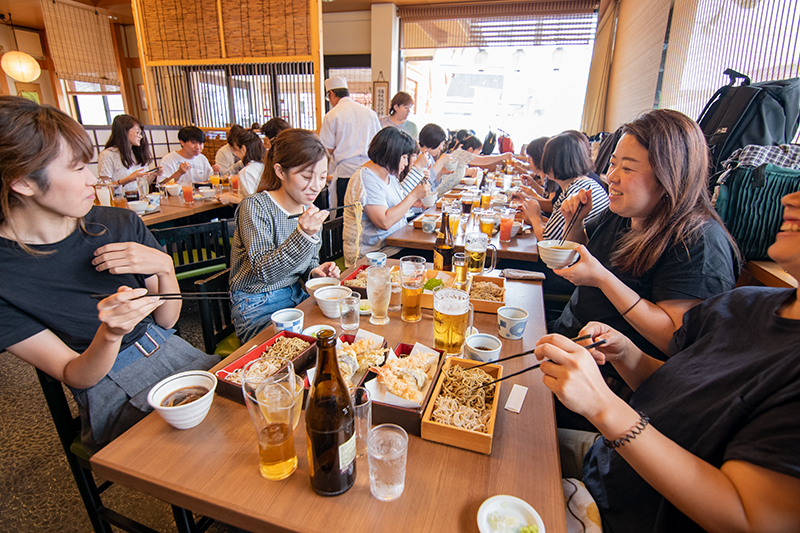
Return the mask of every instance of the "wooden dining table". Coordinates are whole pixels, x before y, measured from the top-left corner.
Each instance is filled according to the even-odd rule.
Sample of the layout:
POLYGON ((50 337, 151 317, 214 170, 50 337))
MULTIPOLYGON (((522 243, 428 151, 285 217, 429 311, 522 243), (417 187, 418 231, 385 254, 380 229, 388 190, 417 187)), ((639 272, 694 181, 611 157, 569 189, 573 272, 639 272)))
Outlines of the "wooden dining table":
MULTIPOLYGON (((410 532, 465 533, 478 532, 477 513, 483 501, 498 494, 517 496, 534 507, 543 520, 547 533, 566 532, 565 516, 552 393, 543 385, 541 372, 535 370, 506 380, 501 388, 491 455, 487 455, 413 437, 409 438, 405 490, 398 500, 386 503, 370 495, 367 457, 357 458, 357 478, 353 487, 338 497, 321 497, 311 489, 303 415, 293 437, 299 464, 295 473, 283 481, 269 481, 260 476, 257 438, 245 406, 217 394, 205 420, 195 428, 181 431, 171 427, 154 412, 92 457, 91 461, 95 474, 174 504, 250 531, 311 532, 410 532), (529 388, 520 413, 502 409, 514 384, 529 388)), ((525 308, 531 314, 522 340, 503 340, 502 356, 532 349, 545 331, 541 283, 508 280, 506 304, 525 308)), ((411 324, 401 321, 399 313, 391 313, 389 325, 373 326, 364 315, 360 327, 385 337, 390 348, 401 342, 433 344, 432 310, 423 310, 422 320, 411 324)), ((304 312, 304 325, 329 324, 339 329, 339 319, 327 319, 310 297, 297 307, 304 312)), ((213 369, 221 368, 274 335, 272 325, 213 369)), ((476 312, 473 323, 482 333, 498 334, 496 314, 476 312)), ((533 354, 502 363, 506 375, 536 363, 533 354)))
MULTIPOLYGON (((489 243, 496 247, 498 259, 514 259, 534 262, 538 260, 538 240, 532 231, 527 234, 520 232, 509 242, 502 242, 499 238, 499 232, 492 237, 489 243)), ((389 235, 386 239, 386 246, 423 250, 433 250, 437 233, 424 233, 421 228, 416 228, 410 223, 389 235)), ((463 251, 464 241, 464 235, 469 232, 479 232, 476 224, 466 228, 465 232, 459 231, 458 235, 454 236, 456 251, 463 251)), ((440 216, 442 212, 433 206, 424 213, 440 216)), ((472 224, 475 219, 474 215, 467 224, 472 224)))
POLYGON ((148 227, 165 222, 186 218, 194 215, 222 208, 229 204, 224 204, 215 198, 209 199, 195 199, 194 203, 190 205, 185 204, 180 196, 169 196, 161 198, 159 210, 143 215, 142 219, 148 227))

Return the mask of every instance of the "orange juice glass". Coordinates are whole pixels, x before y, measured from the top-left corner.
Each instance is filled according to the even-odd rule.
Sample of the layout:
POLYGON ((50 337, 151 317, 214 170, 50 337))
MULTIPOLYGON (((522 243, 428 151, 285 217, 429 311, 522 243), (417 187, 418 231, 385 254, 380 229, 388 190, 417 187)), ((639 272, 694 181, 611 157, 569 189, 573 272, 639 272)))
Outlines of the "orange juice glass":
POLYGON ((183 198, 185 204, 194 204, 193 187, 191 184, 183 184, 182 187, 183 198))

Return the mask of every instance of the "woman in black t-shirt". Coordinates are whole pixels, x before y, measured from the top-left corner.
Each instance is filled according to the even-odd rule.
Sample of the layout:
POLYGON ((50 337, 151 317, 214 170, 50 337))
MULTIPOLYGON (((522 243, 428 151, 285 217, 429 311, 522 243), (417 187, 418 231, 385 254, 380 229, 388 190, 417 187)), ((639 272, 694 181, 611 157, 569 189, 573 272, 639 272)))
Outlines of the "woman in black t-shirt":
POLYGON ((704 136, 695 122, 675 110, 655 110, 624 126, 624 132, 611 159, 609 174, 609 209, 584 227, 583 221, 592 209, 592 196, 583 190, 560 204, 566 221, 578 210, 578 218, 567 239, 581 244, 579 261, 572 266, 554 272, 578 286, 561 316, 549 329, 571 337, 591 320, 603 321, 639 341, 646 341, 663 354, 673 334, 680 326, 685 312, 704 299, 734 287, 736 246, 711 205, 708 193, 708 159, 704 136))

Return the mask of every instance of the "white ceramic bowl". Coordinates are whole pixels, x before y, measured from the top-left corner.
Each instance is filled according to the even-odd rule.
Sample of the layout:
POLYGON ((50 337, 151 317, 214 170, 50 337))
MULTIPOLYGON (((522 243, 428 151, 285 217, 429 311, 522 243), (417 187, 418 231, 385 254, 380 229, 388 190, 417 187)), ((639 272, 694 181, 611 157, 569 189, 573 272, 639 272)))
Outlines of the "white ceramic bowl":
POLYGON ((304 335, 311 336, 316 338, 319 333, 324 330, 329 330, 334 332, 335 335, 336 331, 334 327, 329 325, 322 324, 320 325, 310 326, 304 329, 302 333, 304 335))
POLYGON ((470 186, 474 186, 476 184, 477 178, 473 177, 463 177, 461 181, 462 184, 470 186))
POLYGON ((178 196, 181 192, 181 186, 178 184, 170 184, 165 186, 166 189, 169 195, 174 196, 178 196))
POLYGON ((319 289, 325 287, 333 286, 337 286, 341 285, 341 281, 337 278, 327 277, 321 277, 317 278, 311 278, 305 282, 305 287, 308 294, 311 295, 316 303, 316 299, 313 294, 319 289))
POLYGON ((340 318, 339 302, 338 301, 340 297, 349 295, 353 292, 350 288, 342 286, 331 286, 317 289, 314 294, 315 299, 320 309, 327 318, 340 318))
POLYGON ((139 215, 143 215, 146 211, 149 204, 148 201, 129 201, 128 204, 129 209, 135 212, 139 215))
POLYGON ((276 331, 290 331, 294 333, 301 333, 303 329, 304 313, 302 310, 294 308, 288 308, 273 312, 270 317, 276 331))
POLYGON ((208 199, 215 198, 216 194, 216 193, 213 189, 201 188, 200 191, 201 194, 204 199, 208 199))
POLYGON ((539 255, 546 265, 551 269, 557 269, 566 268, 578 260, 579 255, 576 249, 579 245, 577 243, 569 241, 564 241, 563 244, 559 245, 560 240, 546 240, 538 242, 538 249, 539 255))
POLYGON ((424 196, 421 201, 423 205, 425 208, 429 208, 433 206, 436 202, 437 198, 437 195, 438 194, 435 193, 424 196))
POLYGON ((470 336, 466 339, 465 346, 465 353, 471 359, 486 362, 491 362, 497 360, 502 349, 502 341, 496 337, 488 334, 479 333, 470 336))
POLYGON ((521 223, 516 221, 512 223, 511 237, 513 238, 518 234, 521 228, 521 223))
POLYGON ((148 394, 147 399, 149 405, 155 409, 164 420, 177 429, 188 429, 196 426, 202 422, 206 416, 212 403, 217 382, 216 378, 212 373, 199 370, 194 370, 176 374, 164 379, 153 387, 148 394), (183 388, 192 386, 201 386, 209 389, 207 393, 197 400, 184 405, 173 407, 162 407, 161 403, 169 394, 183 388))

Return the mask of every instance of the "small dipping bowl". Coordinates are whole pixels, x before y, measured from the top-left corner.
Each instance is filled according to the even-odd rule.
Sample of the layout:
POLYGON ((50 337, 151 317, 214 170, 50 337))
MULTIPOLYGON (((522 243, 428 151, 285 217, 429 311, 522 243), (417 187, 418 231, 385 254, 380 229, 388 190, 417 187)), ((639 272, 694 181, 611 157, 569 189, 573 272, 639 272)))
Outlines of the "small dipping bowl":
POLYGON ((423 217, 421 220, 422 227, 422 231, 426 233, 433 233, 436 228, 436 219, 433 217, 423 217))
POLYGON ((578 260, 579 256, 577 251, 578 243, 566 241, 560 244, 558 239, 539 241, 538 246, 539 255, 549 269, 561 269, 569 266, 578 260))
POLYGON ((216 197, 216 193, 213 189, 207 188, 200 188, 199 190, 201 194, 204 199, 212 199, 216 197))
POLYGON ((512 223, 511 236, 513 239, 519 232, 521 228, 521 223, 516 221, 512 223))
POLYGON ((344 286, 332 286, 330 287, 323 287, 315 291, 314 297, 320 309, 327 318, 340 318, 339 297, 350 295, 353 291, 349 288, 344 286))
POLYGON ((466 339, 465 346, 466 355, 471 359, 483 362, 489 362, 496 361, 499 357, 500 352, 502 348, 502 341, 496 337, 488 334, 479 333, 470 336, 466 339))
POLYGON ((274 325, 275 330, 278 331, 286 330, 295 333, 301 333, 303 329, 304 314, 302 310, 292 308, 276 311, 271 315, 271 319, 274 325))
POLYGON ((526 310, 516 307, 504 306, 497 309, 498 331, 500 336, 510 340, 516 340, 521 339, 525 330, 529 314, 526 310))
POLYGON ((200 424, 206 416, 212 403, 217 382, 217 378, 210 372, 194 370, 175 374, 157 383, 148 393, 147 400, 150 406, 154 408, 165 421, 177 429, 190 429, 200 424), (186 404, 172 407, 162 407, 161 403, 172 393, 181 389, 194 386, 206 387, 209 391, 198 399, 186 404))
POLYGON ((366 254, 367 263, 371 266, 383 266, 386 264, 387 256, 384 252, 371 252, 366 254))

